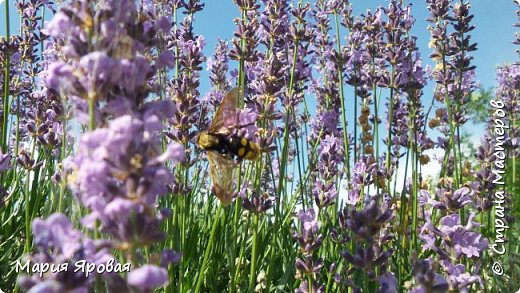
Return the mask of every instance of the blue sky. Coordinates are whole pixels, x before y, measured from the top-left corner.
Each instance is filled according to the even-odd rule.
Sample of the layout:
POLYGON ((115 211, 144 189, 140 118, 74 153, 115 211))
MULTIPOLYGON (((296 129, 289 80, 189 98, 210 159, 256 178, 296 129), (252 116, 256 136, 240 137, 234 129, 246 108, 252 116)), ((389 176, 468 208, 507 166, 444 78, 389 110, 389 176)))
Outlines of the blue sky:
MULTIPOLYGON (((497 0, 493 1, 483 0, 472 1, 471 11, 475 16, 473 23, 477 27, 472 34, 474 41, 478 43, 478 51, 473 54, 475 64, 477 68, 477 79, 485 86, 493 85, 495 81, 495 67, 507 61, 512 62, 517 59, 515 51, 515 47, 512 43, 515 31, 513 24, 516 20, 515 5, 512 0, 497 0)), ((197 33, 204 34, 208 43, 206 52, 210 54, 214 48, 217 38, 231 39, 235 28, 232 18, 239 16, 238 8, 230 1, 206 1, 205 9, 197 15, 195 25, 197 33)), ((410 1, 414 4, 412 10, 416 21, 414 32, 418 39, 418 44, 425 60, 431 51, 427 46, 429 41, 429 33, 427 29, 428 24, 426 20, 428 13, 425 1, 410 1)), ((386 6, 389 1, 377 0, 352 0, 354 12, 359 15, 369 9, 373 10, 378 6, 382 5, 386 6)))
MULTIPOLYGON (((473 23, 478 27, 472 34, 473 38, 478 44, 478 51, 473 54, 475 63, 477 67, 477 79, 485 86, 493 85, 495 81, 495 66, 516 60, 515 47, 511 42, 514 36, 515 28, 511 25, 516 21, 515 6, 512 0, 497 0, 493 1, 483 0, 472 1, 471 11, 475 16, 473 23)), ((197 14, 195 21, 196 32, 204 35, 208 43, 205 52, 207 56, 211 54, 218 38, 230 40, 235 29, 233 18, 239 16, 238 8, 229 0, 210 0, 205 2, 205 9, 197 14)), ((425 60, 430 51, 427 46, 429 38, 426 19, 428 12, 424 1, 408 1, 413 3, 413 14, 417 21, 413 32, 418 36, 418 44, 425 60)), ((355 14, 359 14, 369 9, 373 10, 380 5, 387 5, 388 1, 384 0, 351 0, 355 14)), ((10 0, 11 29, 12 33, 17 33, 19 21, 13 0, 10 0)), ((0 0, 0 35, 5 36, 5 0, 0 0)), ((202 82, 206 84, 207 79, 202 82)))

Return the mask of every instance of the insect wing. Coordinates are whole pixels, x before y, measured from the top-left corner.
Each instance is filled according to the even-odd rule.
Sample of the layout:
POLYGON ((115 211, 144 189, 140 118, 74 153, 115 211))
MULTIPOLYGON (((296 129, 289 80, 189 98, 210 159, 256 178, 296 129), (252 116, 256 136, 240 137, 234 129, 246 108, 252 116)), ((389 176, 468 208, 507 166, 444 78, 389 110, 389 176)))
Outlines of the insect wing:
POLYGON ((207 153, 209 163, 211 180, 212 180, 212 190, 223 205, 226 206, 230 204, 233 198, 234 182, 235 164, 232 159, 224 156, 215 152, 211 151, 207 153))
POLYGON ((214 117, 211 125, 209 128, 209 132, 214 133, 220 133, 227 134, 228 130, 226 125, 236 125, 236 121, 238 121, 237 111, 237 105, 239 97, 239 88, 235 87, 226 94, 221 103, 214 117))

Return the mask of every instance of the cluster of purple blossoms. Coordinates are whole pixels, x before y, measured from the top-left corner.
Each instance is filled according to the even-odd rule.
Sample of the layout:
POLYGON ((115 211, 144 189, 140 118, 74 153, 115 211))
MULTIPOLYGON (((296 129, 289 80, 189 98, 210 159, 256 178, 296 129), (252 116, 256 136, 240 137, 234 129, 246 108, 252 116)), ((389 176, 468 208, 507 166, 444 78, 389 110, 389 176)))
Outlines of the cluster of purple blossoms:
MULTIPOLYGON (((73 171, 70 186, 83 205, 91 211, 82 221, 85 226, 113 236, 109 246, 120 250, 136 264, 138 260, 130 256, 140 247, 147 246, 164 239, 165 235, 160 230, 160 223, 172 214, 168 209, 155 210, 158 196, 165 195, 173 179, 173 174, 163 165, 168 160, 183 161, 184 151, 180 144, 170 144, 164 153, 159 152, 160 146, 157 134, 163 128, 161 121, 166 113, 159 113, 158 108, 164 108, 164 102, 154 105, 148 104, 149 109, 141 115, 125 115, 110 121, 108 126, 83 135, 76 155, 66 162, 66 168, 73 171)), ((131 284, 146 289, 163 285, 168 281, 164 277, 162 283, 131 284)), ((143 274, 156 274, 151 270, 142 270, 143 274)), ((163 268, 160 275, 167 276, 167 271, 163 268)))
MULTIPOLYGON (((366 65, 369 59, 366 49, 363 45, 367 35, 364 33, 362 20, 358 18, 355 19, 352 14, 352 6, 347 1, 342 8, 340 13, 342 17, 341 25, 350 31, 346 38, 347 43, 342 50, 344 57, 343 61, 345 66, 344 77, 346 83, 354 88, 354 118, 359 121, 354 121, 353 148, 353 157, 355 162, 359 159, 358 130, 358 125, 362 126, 362 132, 367 134, 361 137, 361 145, 365 145, 367 141, 371 138, 370 127, 368 123, 368 116, 367 107, 363 107, 363 115, 358 115, 358 108, 359 104, 358 97, 364 102, 369 95, 369 85, 366 79, 366 65)), ((370 153, 370 145, 366 150, 370 153)))
MULTIPOLYGON (((313 46, 312 49, 315 54, 321 57, 317 61, 317 67, 321 77, 312 80, 313 84, 312 87, 315 93, 317 101, 316 117, 311 124, 312 131, 309 138, 311 144, 315 144, 328 135, 342 137, 339 121, 341 105, 341 99, 338 85, 340 80, 339 75, 342 69, 343 63, 343 59, 342 52, 338 52, 334 46, 339 40, 334 41, 330 40, 329 33, 331 29, 330 22, 330 16, 336 12, 335 7, 331 7, 324 1, 318 1, 314 6, 312 10, 312 16, 315 20, 314 34, 311 42, 313 46)), ((341 126, 346 128, 346 125, 341 126)))
MULTIPOLYGON (((389 130, 391 133, 390 143, 391 147, 390 153, 391 157, 395 163, 396 170, 399 166, 399 159, 403 157, 406 153, 405 151, 401 151, 401 149, 410 147, 409 132, 410 119, 409 115, 408 105, 403 97, 399 96, 395 96, 393 101, 392 116, 390 122, 389 130)), ((384 143, 388 143, 386 138, 384 143)))
MULTIPOLYGON (((285 165, 291 164, 299 147, 289 142, 289 138, 296 139, 302 135, 302 129, 297 126, 303 118, 299 114, 299 105, 302 100, 311 72, 309 58, 310 27, 307 23, 306 16, 309 10, 309 5, 292 7, 285 1, 269 0, 263 2, 264 8, 263 12, 259 13, 260 5, 253 1, 235 1, 242 12, 242 18, 235 20, 237 27, 229 54, 230 59, 238 61, 240 70, 232 72, 232 76, 236 76, 239 86, 243 84, 245 88, 245 107, 257 114, 257 120, 258 130, 255 136, 255 140, 265 152, 269 152, 276 148, 274 144, 276 136, 285 136, 288 140, 282 145, 282 152, 287 153, 285 165), (259 50, 261 46, 265 46, 265 53, 259 50), (276 109, 279 102, 282 106, 282 110, 276 109)), ((279 172, 288 173, 278 168, 279 163, 272 162, 275 175, 279 172)), ((267 184, 270 180, 261 187, 267 190, 275 188, 271 184, 267 184)), ((267 177, 270 170, 266 170, 262 176, 267 177)))
MULTIPOLYGON (((0 76, 2 84, 2 93, 3 95, 5 88, 6 90, 4 82, 9 82, 9 94, 16 96, 18 91, 14 76, 16 76, 20 71, 20 66, 21 60, 20 55, 20 48, 21 36, 12 36, 7 40, 3 35, 0 39, 0 76), (10 65, 9 70, 9 76, 6 76, 6 65, 9 60, 10 65)), ((8 110, 4 109, 4 104, 5 102, 2 98, 2 103, 0 103, 0 123, 1 129, 3 129, 4 119, 5 115, 9 115, 9 105, 6 106, 8 110)))
POLYGON ((268 193, 263 193, 262 195, 258 195, 254 193, 249 197, 251 198, 244 197, 243 200, 242 204, 243 208, 249 211, 250 212, 258 214, 264 213, 272 207, 273 201, 271 197, 270 198, 268 193))
POLYGON ((446 292, 449 288, 448 284, 441 274, 436 273, 435 270, 433 261, 430 259, 421 259, 416 261, 414 265, 412 270, 416 284, 409 292, 412 293, 442 292, 446 292))
MULTIPOLYGON (((20 137, 29 140, 35 139, 56 157, 61 153, 59 149, 63 149, 63 140, 66 144, 66 137, 67 133, 65 120, 69 119, 69 114, 64 106, 66 105, 61 98, 59 93, 55 89, 48 87, 47 78, 52 72, 49 71, 49 66, 57 60, 56 43, 52 40, 39 40, 34 40, 33 48, 39 42, 43 43, 45 50, 42 52, 43 60, 30 68, 34 74, 27 79, 33 80, 36 73, 41 84, 38 91, 29 91, 19 102, 18 116, 20 115, 21 130, 20 137)), ((32 9, 28 9, 35 15, 38 13, 32 9)), ((35 51, 33 58, 39 60, 36 56, 37 48, 35 51)), ((35 23, 38 18, 35 16, 35 23)), ((31 90, 35 85, 31 85, 31 90)), ((27 7, 24 11, 28 11, 27 7)))
POLYGON ((346 125, 340 125, 340 118, 342 106, 343 93, 338 86, 342 83, 342 76, 347 56, 337 50, 339 40, 332 41, 328 35, 331 30, 330 17, 336 15, 342 7, 339 3, 319 1, 312 7, 311 16, 315 21, 313 28, 313 36, 310 41, 312 52, 318 56, 316 68, 320 77, 316 79, 311 77, 312 89, 315 93, 317 102, 316 115, 311 122, 311 132, 307 138, 311 146, 318 146, 316 154, 312 154, 312 159, 316 161, 312 176, 317 183, 312 189, 314 201, 319 208, 325 208, 331 205, 337 200, 336 179, 343 173, 342 166, 348 165, 348 159, 345 155, 346 150, 345 139, 349 140, 346 133, 346 125))
MULTIPOLYGON (((205 117, 200 115, 208 114, 200 111, 201 106, 200 95, 198 88, 200 84, 199 73, 203 68, 201 64, 207 60, 202 51, 206 43, 203 35, 196 35, 193 28, 194 17, 196 13, 203 9, 204 4, 197 0, 191 0, 189 1, 177 1, 173 3, 176 10, 182 8, 185 15, 178 28, 178 24, 174 24, 172 32, 168 37, 168 52, 173 52, 174 60, 171 65, 175 67, 177 73, 175 77, 168 82, 168 94, 173 100, 177 109, 173 117, 169 120, 170 128, 167 134, 173 141, 179 142, 186 146, 193 140, 196 135, 197 131, 203 129, 207 124, 205 117)), ((189 164, 194 162, 189 156, 189 152, 187 149, 188 159, 189 164)))
POLYGON ((338 217, 338 231, 334 231, 334 239, 340 243, 345 243, 345 240, 352 239, 353 247, 342 252, 343 257, 349 265, 344 269, 345 273, 348 277, 343 280, 345 286, 351 287, 355 290, 359 290, 372 281, 378 280, 384 290, 381 292, 394 292, 396 285, 396 280, 392 273, 387 270, 387 263, 393 252, 392 248, 386 250, 386 245, 394 238, 387 226, 394 217, 394 212, 386 203, 380 206, 378 198, 371 198, 362 210, 358 210, 353 206, 346 206, 340 213, 338 217), (368 277, 364 284, 356 284, 353 278, 353 269, 357 269, 368 277))
POLYGON ((257 31, 254 42, 248 45, 251 46, 261 44, 267 48, 267 53, 262 53, 254 50, 256 56, 254 61, 247 62, 246 72, 248 89, 253 94, 247 105, 255 112, 259 114, 259 130, 258 135, 261 146, 265 148, 272 148, 274 139, 278 134, 276 127, 276 121, 284 117, 276 108, 276 104, 278 100, 287 100, 287 75, 283 73, 289 70, 288 50, 293 50, 293 40, 289 40, 289 4, 285 1, 269 0, 264 2, 265 8, 256 21, 248 25, 249 30, 257 31))
POLYGON ((282 52, 291 44, 288 39, 291 27, 294 28, 290 22, 290 6, 286 1, 276 0, 261 0, 265 6, 264 10, 260 16, 260 37, 259 39, 260 43, 264 45, 271 50, 273 55, 282 52))
POLYGON ((287 70, 287 61, 284 54, 290 45, 285 40, 281 41, 287 33, 281 26, 280 20, 273 17, 283 17, 287 12, 287 4, 280 1, 265 1, 265 10, 261 13, 257 13, 260 6, 256 1, 234 1, 242 12, 243 18, 234 20, 237 26, 229 53, 229 59, 239 61, 239 71, 231 74, 236 75, 238 84, 243 84, 245 91, 245 107, 257 115, 259 128, 254 138, 264 150, 272 150, 274 139, 277 134, 275 122, 283 116, 276 110, 275 105, 279 96, 283 95, 284 81, 284 70, 287 70), (269 50, 266 54, 259 51, 259 44, 265 45, 269 50), (271 30, 276 29, 276 33, 271 30))
POLYGON ((466 225, 461 225, 460 216, 457 214, 450 214, 441 218, 439 227, 433 225, 430 219, 432 215, 426 215, 426 224, 422 227, 420 238, 424 242, 423 249, 434 251, 445 274, 448 285, 451 290, 467 290, 469 286, 474 283, 478 283, 483 286, 483 282, 478 273, 480 266, 480 260, 482 255, 488 246, 488 241, 479 232, 473 231, 474 227, 481 226, 473 220, 476 214, 472 213, 469 217, 466 225), (467 262, 462 261, 463 259, 472 260, 473 266, 470 267, 467 262), (468 272, 471 267, 472 271, 468 272), (440 243, 436 240, 440 239, 440 243))
POLYGON ((317 219, 317 216, 313 208, 306 210, 301 210, 298 214, 298 218, 300 225, 300 232, 294 232, 293 237, 298 243, 300 253, 303 255, 303 259, 297 258, 295 264, 297 271, 296 278, 301 280, 300 286, 294 291, 300 293, 321 292, 325 292, 325 286, 319 283, 321 271, 324 265, 323 259, 313 257, 315 251, 316 251, 322 246, 323 238, 323 234, 320 233, 320 223, 317 219))
MULTIPOLYGON (((228 55, 229 49, 227 42, 223 40, 219 40, 215 48, 215 54, 207 59, 207 69, 212 86, 212 90, 207 93, 203 101, 210 104, 208 105, 206 103, 204 109, 216 111, 218 108, 224 96, 230 88, 227 76, 229 69, 229 59, 228 55), (211 106, 211 109, 207 106, 211 106)), ((209 126, 209 121, 204 124, 205 127, 209 126)))
POLYGON ((461 159, 455 156, 463 156, 455 147, 460 144, 458 130, 467 120, 464 107, 476 86, 474 74, 475 67, 471 65, 472 57, 468 54, 476 50, 476 44, 471 42, 470 32, 475 28, 470 24, 473 17, 469 12, 469 3, 463 2, 452 5, 448 0, 428 0, 428 6, 431 16, 428 20, 432 23, 430 30, 432 37, 430 45, 433 51, 430 57, 437 63, 431 74, 437 84, 434 95, 437 100, 444 103, 445 107, 437 108, 435 117, 428 123, 431 128, 438 128, 444 137, 439 137, 437 145, 446 151, 443 161, 443 171, 433 199, 425 189, 419 191, 418 197, 425 223, 421 229, 420 237, 424 250, 436 252, 427 264, 420 260, 414 265, 430 272, 429 281, 416 278, 416 288, 432 288, 436 286, 449 287, 450 290, 467 290, 474 282, 483 286, 483 281, 479 276, 480 258, 488 243, 487 239, 473 228, 481 226, 474 221, 475 213, 471 212, 468 219, 464 217, 465 211, 470 211, 475 207, 481 212, 489 209, 492 205, 489 199, 483 195, 495 187, 488 183, 482 183, 492 175, 485 170, 493 160, 489 143, 478 148, 477 157, 484 164, 475 176, 482 179, 462 187, 464 176, 471 175, 462 170, 461 159), (437 225, 431 220, 434 213, 440 213, 442 217, 437 225), (439 270, 443 271, 441 275, 436 275, 439 270), (449 32, 451 25, 454 32, 449 32), (466 220, 468 225, 462 225, 466 220))
POLYGON ((389 41, 387 47, 386 57, 388 62, 392 67, 391 83, 390 87, 396 94, 407 98, 407 103, 402 102, 400 97, 394 98, 393 105, 388 114, 392 113, 388 120, 393 122, 390 127, 395 126, 394 130, 390 129, 391 133, 388 155, 393 158, 395 164, 402 155, 399 150, 400 146, 405 146, 412 149, 416 153, 420 163, 424 165, 429 162, 429 158, 424 152, 433 148, 434 144, 432 140, 426 135, 426 119, 421 99, 423 93, 422 90, 427 81, 426 75, 416 43, 416 37, 409 35, 415 21, 411 14, 411 5, 403 7, 394 2, 388 10, 388 24, 386 27, 386 37, 389 41), (406 111, 411 115, 407 117, 402 116, 406 111), (406 129, 411 130, 405 136, 406 129), (390 150, 390 146, 394 146, 394 151, 390 150), (396 137, 395 142, 391 137, 396 137), (395 27, 397 29, 387 29, 389 28, 395 27))
MULTIPOLYGON (((389 183, 400 159, 405 153, 400 150, 404 148, 417 154, 422 165, 430 160, 423 152, 433 147, 433 143, 425 133, 425 117, 421 100, 422 89, 426 84, 426 77, 416 43, 416 38, 410 33, 415 21, 411 14, 411 5, 405 6, 395 1, 390 2, 388 8, 378 8, 373 14, 369 11, 360 19, 353 20, 349 9, 345 10, 343 25, 350 29, 348 40, 352 47, 345 49, 349 61, 347 67, 349 73, 346 77, 346 82, 355 88, 356 104, 355 112, 357 113, 357 98, 361 97, 361 110, 357 120, 361 130, 359 148, 356 141, 354 148, 355 165, 359 167, 369 164, 377 165, 373 180, 364 185, 354 173, 351 177, 351 195, 349 199, 352 204, 358 201, 360 188, 375 183, 377 192, 383 191, 390 192, 389 183), (374 99, 380 99, 374 90, 378 87, 389 89, 388 115, 387 124, 389 135, 383 140, 388 147, 385 158, 380 156, 377 133, 381 120, 374 99), (372 104, 375 112, 370 112, 372 104)), ((357 139, 357 124, 353 130, 357 139)), ((360 171, 355 166, 353 172, 360 171)))
POLYGON ((473 175, 475 179, 471 184, 471 188, 475 191, 475 202, 478 211, 483 212, 489 211, 493 206, 494 191, 497 185, 493 183, 495 176, 492 172, 492 167, 497 158, 494 153, 494 148, 489 133, 481 139, 481 142, 476 151, 475 157, 479 163, 480 169, 474 172, 473 175))
POLYGON ((352 175, 350 183, 350 188, 348 192, 346 203, 350 205, 357 205, 359 201, 364 202, 364 196, 365 188, 369 186, 375 182, 376 166, 375 162, 370 157, 362 156, 355 164, 352 171, 352 175))
POLYGON ((247 80, 250 80, 255 71, 254 67, 256 61, 258 61, 259 53, 258 49, 259 37, 257 33, 260 27, 258 15, 258 10, 261 6, 254 0, 235 0, 234 3, 239 7, 241 14, 241 18, 234 19, 237 29, 234 33, 234 37, 232 40, 232 47, 229 52, 230 59, 240 62, 239 74, 243 76, 237 76, 237 80, 239 84, 248 84, 247 80))
POLYGON ((157 69, 168 65, 163 56, 157 56, 152 48, 158 43, 158 32, 164 29, 161 18, 137 18, 138 13, 132 1, 102 1, 95 9, 90 2, 77 0, 62 7, 48 24, 44 31, 56 44, 55 51, 61 58, 49 65, 45 80, 47 87, 53 90, 60 96, 68 98, 74 102, 79 120, 93 128, 109 118, 131 113, 142 105, 153 87, 146 86, 148 82, 156 73, 157 69), (94 104, 94 115, 89 109, 94 104))
MULTIPOLYGON (((473 190, 467 187, 463 187, 454 191, 452 187, 446 188, 437 188, 436 196, 439 200, 432 199, 426 190, 421 190, 419 201, 423 211, 422 216, 426 222, 421 229, 420 238, 423 243, 423 249, 435 252, 436 259, 430 259, 437 264, 436 267, 441 267, 450 289, 467 290, 471 284, 478 282, 483 287, 483 280, 479 277, 479 273, 481 257, 488 246, 488 240, 474 229, 481 225, 474 221, 475 217, 474 211, 470 214, 466 225, 462 225, 459 213, 466 206, 471 207, 475 205, 475 196, 473 190), (434 210, 447 214, 440 219, 439 225, 432 224, 432 214, 434 210)), ((418 284, 425 286, 417 279, 418 284)), ((441 279, 440 276, 435 279, 441 279)))
MULTIPOLYGON (((14 118, 7 123, 17 123, 11 127, 13 151, 16 153, 20 147, 20 141, 30 143, 36 140, 44 146, 46 150, 54 151, 60 144, 59 134, 60 130, 61 106, 59 102, 51 96, 49 99, 43 99, 38 91, 34 92, 38 87, 37 81, 44 62, 40 62, 39 45, 44 42, 45 37, 40 34, 40 28, 41 19, 40 12, 44 6, 48 7, 52 10, 52 3, 45 1, 33 0, 29 1, 16 1, 16 7, 22 18, 20 35, 12 37, 4 52, 9 54, 10 71, 9 86, 9 93, 13 98, 8 109, 14 118)), ((0 77, 4 81, 4 67, 0 77)), ((8 60, 2 60, 2 68, 8 60)), ((0 59, 5 59, 3 55, 0 59)))
MULTIPOLYGON (((38 53, 38 45, 43 41, 40 35, 40 23, 41 17, 38 15, 40 10, 44 5, 44 1, 18 1, 16 5, 19 12, 22 16, 24 20, 23 22, 19 45, 19 56, 15 59, 19 59, 19 65, 17 71, 16 77, 10 80, 14 81, 13 89, 16 89, 17 94, 12 96, 17 96, 17 104, 33 106, 35 101, 29 100, 31 95, 32 90, 35 86, 34 81, 41 69, 38 53)), ((16 106, 17 109, 13 109, 16 114, 22 117, 26 116, 20 112, 29 107, 20 107, 16 106)))
MULTIPOLYGON (((284 83, 288 86, 286 90, 286 95, 282 95, 281 102, 285 109, 293 109, 290 111, 296 111, 303 100, 305 90, 307 90, 309 82, 312 82, 312 65, 316 59, 315 52, 312 47, 315 29, 306 16, 312 16, 310 5, 304 5, 300 4, 296 7, 292 7, 289 14, 293 16, 292 20, 289 24, 289 28, 287 35, 290 42, 285 43, 290 52, 286 56, 293 56, 285 61, 282 57, 277 57, 285 65, 285 70, 290 70, 292 74, 285 78, 284 83)), ((308 120, 307 113, 303 113, 303 117, 296 116, 304 122, 308 120)), ((284 48, 279 48, 278 55, 285 56, 281 53, 284 48)))
MULTIPOLYGON (((11 166, 10 165, 11 158, 9 154, 3 154, 1 150, 0 151, 0 174, 8 170, 10 170, 11 166)), ((5 198, 7 196, 7 192, 1 185, 0 188, 0 208, 4 208, 5 198)))
POLYGON ((88 292, 88 288, 96 281, 96 274, 92 274, 88 276, 82 271, 76 271, 71 267, 75 267, 76 262, 83 261, 97 265, 105 263, 113 257, 101 241, 95 241, 85 236, 81 231, 74 229, 72 224, 68 218, 62 214, 53 214, 45 220, 39 219, 35 219, 32 225, 32 229, 34 237, 34 244, 36 248, 36 252, 29 256, 26 256, 23 262, 53 265, 51 266, 61 267, 65 264, 71 268, 60 272, 58 269, 50 270, 41 276, 37 273, 31 276, 27 275, 22 275, 18 281, 21 288, 33 292, 88 292))
MULTIPOLYGON (((183 148, 178 144, 172 144, 161 154, 156 133, 162 129, 161 119, 167 115, 158 115, 154 109, 144 113, 142 117, 127 115, 122 116, 111 121, 107 128, 101 128, 85 134, 81 137, 77 154, 66 163, 66 168, 72 170, 71 187, 78 196, 84 206, 93 211, 83 224, 89 223, 89 227, 94 228, 94 220, 102 220, 101 230, 112 230, 110 234, 117 234, 120 240, 131 242, 136 231, 144 233, 157 233, 156 229, 145 227, 136 230, 132 222, 156 225, 154 220, 138 221, 140 216, 150 216, 158 197, 167 193, 167 186, 173 179, 172 175, 163 164, 170 159, 180 162, 184 159, 183 148), (131 211, 135 214, 135 219, 128 219, 128 227, 122 229, 122 215, 126 214, 127 219, 131 211)), ((155 236, 139 235, 139 241, 150 242, 155 236)), ((159 107, 165 107, 159 104, 152 106, 159 107)))
POLYGON ((335 202, 337 197, 336 182, 337 175, 339 174, 339 167, 344 158, 343 147, 343 141, 339 138, 328 134, 321 142, 318 151, 318 179, 313 189, 314 200, 317 207, 320 208, 325 208, 331 205, 335 202))
POLYGON ((165 268, 169 263, 177 261, 178 257, 175 253, 165 252, 161 257, 161 266, 146 265, 130 271, 126 280, 114 271, 129 272, 131 268, 114 260, 114 256, 110 253, 111 243, 107 240, 94 240, 84 235, 81 231, 74 229, 72 224, 68 218, 62 214, 57 213, 49 216, 46 220, 38 219, 34 220, 32 227, 36 252, 23 258, 23 264, 34 264, 47 265, 50 269, 46 272, 38 272, 32 275, 21 275, 18 281, 20 288, 34 292, 89 292, 89 289, 94 287, 98 276, 101 276, 102 280, 106 282, 108 292, 129 292, 131 286, 145 290, 149 290, 168 282, 168 276, 165 268), (110 266, 117 269, 100 274, 91 273, 86 269, 79 270, 79 268, 91 266, 102 267, 106 270, 110 266))
POLYGON ((520 112, 520 108, 518 95, 518 91, 520 88, 520 64, 504 65, 497 69, 497 81, 499 85, 496 91, 496 95, 500 98, 504 105, 503 109, 507 115, 505 118, 510 126, 509 132, 505 135, 506 139, 505 145, 510 152, 509 157, 518 157, 519 155, 518 147, 520 144, 520 139, 518 138, 520 134, 520 128, 514 122, 516 118, 515 114, 520 112))
MULTIPOLYGON (((437 84, 434 95, 437 100, 445 103, 445 108, 439 108, 436 112, 436 116, 430 122, 430 128, 438 127, 445 137, 439 137, 437 145, 449 154, 453 144, 459 144, 458 138, 453 127, 458 128, 468 121, 465 111, 465 105, 469 101, 470 95, 477 86, 475 79, 475 66, 471 65, 472 58, 469 54, 477 49, 477 44, 471 42, 471 32, 476 27, 470 24, 473 17, 469 12, 470 4, 464 1, 452 5, 449 1, 441 0, 427 0, 428 6, 431 16, 428 20, 434 25, 430 27, 431 39, 430 46, 434 52, 429 56, 437 63, 430 74, 437 84), (453 32, 449 32, 450 26, 454 27, 453 32)), ((450 161, 451 154, 444 158, 445 164, 450 161)))
MULTIPOLYGON (((488 123, 485 135, 483 136, 475 154, 479 168, 475 171, 471 173, 473 180, 471 183, 471 187, 475 192, 474 200, 479 211, 484 212, 490 211, 493 206, 494 197, 497 190, 497 174, 491 171, 502 164, 499 152, 503 151, 508 153, 510 159, 517 158, 519 155, 518 147, 520 143, 518 137, 520 133, 520 128, 514 122, 516 118, 515 116, 520 110, 518 100, 518 91, 520 88, 520 65, 515 64, 497 67, 497 78, 498 86, 496 90, 496 98, 491 102, 493 106, 497 106, 490 111, 495 115, 500 114, 494 118, 499 118, 508 125, 507 131, 497 132, 494 119, 490 119, 488 123)), ((510 198, 505 192, 505 205, 510 198)), ((514 220, 513 217, 507 217, 510 224, 514 220)))
MULTIPOLYGON (((81 135, 77 152, 64 162, 65 177, 71 189, 88 213, 82 220, 83 225, 94 231, 97 239, 93 242, 71 227, 70 222, 60 215, 52 217, 45 221, 47 229, 40 229, 42 220, 36 220, 34 225, 35 243, 44 252, 55 251, 62 261, 87 260, 98 261, 97 255, 105 250, 120 251, 122 256, 134 266, 125 278, 104 273, 103 278, 110 278, 117 288, 106 288, 116 293, 130 286, 146 291, 168 284, 167 265, 179 259, 179 255, 166 249, 161 256, 155 258, 161 263, 143 264, 140 248, 162 241, 166 236, 160 231, 161 222, 172 214, 168 209, 157 210, 158 197, 167 193, 174 177, 166 166, 168 161, 181 162, 185 157, 184 147, 177 143, 166 145, 162 151, 160 135, 163 130, 163 121, 179 110, 171 101, 149 102, 148 97, 157 81, 157 71, 167 66, 172 67, 168 53, 158 54, 156 48, 160 43, 160 37, 170 29, 163 17, 156 16, 154 10, 137 10, 134 1, 102 1, 94 7, 89 1, 77 0, 66 3, 47 25, 44 31, 51 39, 49 63, 42 75, 48 92, 57 97, 75 102, 77 121, 88 123, 90 132, 81 135), (60 225, 64 228, 53 238, 48 236, 49 230, 60 225), (141 13, 147 14, 147 18, 137 17, 141 13), (73 243, 86 243, 84 248, 73 243), (102 242, 102 246, 94 246, 94 242, 102 242), (71 237, 62 237, 63 233, 71 237)), ((71 279, 58 276, 47 276, 40 281, 69 288, 71 279)), ((20 278, 20 284, 35 290, 41 285, 20 278)), ((85 279, 72 285, 87 289, 94 283, 85 279)), ((27 156, 19 158, 19 162, 30 167, 34 163, 27 156)), ((28 257, 46 257, 40 253, 28 257)), ((44 113, 49 114, 50 105, 44 105, 48 110, 44 113)))

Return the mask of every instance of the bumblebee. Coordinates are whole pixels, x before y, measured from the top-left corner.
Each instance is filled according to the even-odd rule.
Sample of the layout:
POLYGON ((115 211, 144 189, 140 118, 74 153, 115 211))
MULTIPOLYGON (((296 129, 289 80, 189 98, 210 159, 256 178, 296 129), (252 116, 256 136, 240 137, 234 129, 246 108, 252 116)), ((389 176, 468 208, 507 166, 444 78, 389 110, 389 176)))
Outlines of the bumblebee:
POLYGON ((223 205, 227 205, 231 203, 233 196, 236 161, 240 161, 244 159, 253 161, 259 157, 261 150, 259 145, 244 137, 240 137, 232 133, 233 127, 239 127, 239 111, 237 111, 237 104, 239 97, 239 88, 234 88, 227 93, 218 109, 208 130, 199 132, 196 143, 199 147, 207 152, 212 183, 212 190, 223 205), (233 125, 229 128, 227 125, 233 125))

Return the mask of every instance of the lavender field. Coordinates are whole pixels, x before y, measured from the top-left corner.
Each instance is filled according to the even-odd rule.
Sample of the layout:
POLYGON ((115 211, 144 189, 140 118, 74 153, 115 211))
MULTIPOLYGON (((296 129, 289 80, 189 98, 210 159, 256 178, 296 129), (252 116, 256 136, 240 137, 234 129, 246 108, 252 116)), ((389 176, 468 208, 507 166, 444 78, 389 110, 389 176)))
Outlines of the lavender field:
POLYGON ((215 11, 223 23, 205 20, 204 9, 219 9, 216 0, 0 0, 0 105, 0 292, 56 293, 61 292, 416 292, 520 292, 520 201, 519 164, 520 104, 520 0, 499 2, 516 22, 507 49, 494 40, 477 43, 472 36, 487 27, 476 25, 472 3, 458 0, 378 1, 378 9, 362 10, 364 0, 219 0, 234 8, 215 11), (483 48, 499 46, 501 62, 491 74, 494 82, 481 83, 475 55, 483 48), (220 30, 225 22, 232 25, 232 31, 220 30))

